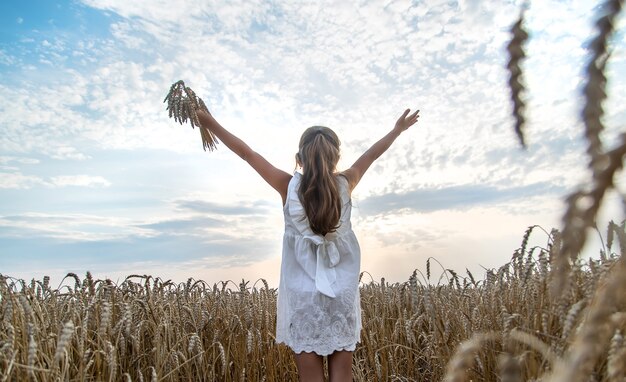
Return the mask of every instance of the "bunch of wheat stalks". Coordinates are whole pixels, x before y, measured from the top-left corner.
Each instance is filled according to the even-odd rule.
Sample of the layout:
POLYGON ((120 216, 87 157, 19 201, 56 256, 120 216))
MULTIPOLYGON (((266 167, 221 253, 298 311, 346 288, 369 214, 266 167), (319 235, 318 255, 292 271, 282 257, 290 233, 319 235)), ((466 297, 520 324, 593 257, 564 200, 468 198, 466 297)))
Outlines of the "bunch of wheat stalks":
POLYGON ((164 100, 167 104, 168 116, 181 124, 189 121, 193 129, 196 125, 200 130, 204 151, 208 148, 210 152, 216 148, 217 140, 213 133, 209 130, 203 127, 200 122, 197 115, 198 111, 208 112, 208 109, 202 99, 196 95, 194 91, 190 88, 185 86, 184 81, 180 80, 171 85, 170 89, 164 100))
MULTIPOLYGON (((355 353, 354 372, 356 381, 430 381, 501 380, 506 381, 561 380, 569 362, 593 359, 590 370, 574 380, 621 381, 626 377, 626 345, 623 340, 626 324, 624 256, 612 252, 615 233, 623 252, 626 241, 623 225, 610 224, 608 241, 599 259, 573 264, 568 292, 557 297, 550 294, 554 257, 563 247, 561 236, 556 230, 549 234, 544 247, 525 248, 533 227, 528 230, 521 245, 509 263, 488 272, 486 278, 478 280, 470 272, 464 277, 450 270, 431 272, 432 259, 427 260, 425 276, 415 271, 407 282, 392 284, 370 280, 363 273, 361 290, 363 317, 362 340, 355 353)), ((61 288, 52 289, 48 279, 26 282, 0 275, 1 314, 0 321, 0 379, 26 381, 87 380, 120 381, 290 381, 298 378, 290 349, 274 343, 276 291, 264 281, 235 283, 230 281, 212 285, 191 279, 179 284, 144 275, 131 275, 118 286, 109 280, 94 280, 89 273, 82 281, 76 274, 68 274, 61 288)))

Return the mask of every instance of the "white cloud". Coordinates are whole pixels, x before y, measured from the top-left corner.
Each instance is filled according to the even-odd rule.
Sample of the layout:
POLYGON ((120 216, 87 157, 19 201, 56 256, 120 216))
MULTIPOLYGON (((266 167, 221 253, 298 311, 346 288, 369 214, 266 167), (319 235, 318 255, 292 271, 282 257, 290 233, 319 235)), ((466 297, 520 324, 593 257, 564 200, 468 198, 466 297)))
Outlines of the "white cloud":
POLYGON ((28 165, 36 164, 40 163, 40 160, 33 158, 26 157, 4 156, 0 156, 0 166, 3 166, 11 164, 9 163, 24 164, 30 164, 28 165))
POLYGON ((1 166, 0 167, 13 172, 0 172, 0 189, 31 189, 37 187, 55 188, 68 187, 83 187, 94 188, 107 187, 112 186, 110 182, 101 176, 81 175, 74 175, 54 176, 50 178, 43 178, 39 176, 29 175, 22 174, 20 171, 13 167, 1 166))
POLYGON ((100 176, 82 175, 71 175, 69 176, 55 176, 50 179, 51 184, 55 187, 65 187, 69 186, 88 187, 108 187, 112 184, 109 181, 100 176))
POLYGON ((26 238, 35 236, 41 239, 46 238, 58 239, 68 242, 78 242, 108 240, 119 240, 133 236, 140 236, 149 235, 148 231, 135 226, 136 222, 129 219, 123 218, 81 214, 53 214, 28 212, 18 215, 0 216, 0 226, 4 227, 3 237, 26 238))
POLYGON ((0 172, 0 189, 29 189, 35 186, 48 184, 44 180, 39 177, 21 174, 20 172, 0 172))
POLYGON ((85 160, 90 158, 89 156, 83 153, 79 152, 77 148, 66 146, 60 146, 56 147, 49 147, 44 149, 44 153, 48 154, 51 158, 61 160, 85 160))

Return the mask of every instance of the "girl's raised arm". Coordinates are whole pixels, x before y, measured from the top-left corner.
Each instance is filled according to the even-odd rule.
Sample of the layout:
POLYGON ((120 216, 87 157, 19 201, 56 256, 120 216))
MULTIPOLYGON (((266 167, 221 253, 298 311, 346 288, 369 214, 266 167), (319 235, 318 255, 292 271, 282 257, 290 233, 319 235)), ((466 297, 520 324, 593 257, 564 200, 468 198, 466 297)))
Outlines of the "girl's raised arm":
POLYGON ((217 122, 210 113, 198 110, 197 114, 202 127, 200 128, 206 128, 212 132, 223 143, 232 151, 243 159, 271 186, 280 194, 284 205, 286 199, 287 191, 289 182, 292 176, 289 174, 275 167, 259 154, 253 150, 243 141, 228 131, 217 122))
POLYGON ((372 163, 382 155, 391 145, 400 134, 416 123, 419 117, 419 110, 409 115, 410 109, 406 109, 397 121, 393 129, 387 134, 372 146, 348 169, 343 172, 344 176, 347 178, 350 185, 350 190, 354 189, 361 179, 372 163))

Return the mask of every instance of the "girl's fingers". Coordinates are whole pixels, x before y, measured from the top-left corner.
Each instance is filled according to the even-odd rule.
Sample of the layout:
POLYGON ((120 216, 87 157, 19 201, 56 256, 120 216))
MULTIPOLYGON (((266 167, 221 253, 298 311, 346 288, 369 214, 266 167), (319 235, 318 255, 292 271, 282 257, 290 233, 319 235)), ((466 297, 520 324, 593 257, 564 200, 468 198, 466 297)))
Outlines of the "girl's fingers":
POLYGON ((406 129, 407 127, 412 125, 416 123, 418 118, 419 118, 419 110, 417 110, 409 116, 410 109, 406 109, 400 117, 397 123, 408 124, 405 128, 406 129))

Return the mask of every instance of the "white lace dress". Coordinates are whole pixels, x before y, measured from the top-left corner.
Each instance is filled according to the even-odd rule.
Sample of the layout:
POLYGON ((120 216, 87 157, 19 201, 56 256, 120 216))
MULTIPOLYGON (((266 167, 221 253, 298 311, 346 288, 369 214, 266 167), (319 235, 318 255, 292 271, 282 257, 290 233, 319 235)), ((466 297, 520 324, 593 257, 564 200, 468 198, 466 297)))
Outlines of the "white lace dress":
POLYGON ((347 179, 342 176, 337 176, 342 202, 342 210, 339 228, 333 233, 323 236, 313 233, 298 195, 301 174, 296 172, 289 184, 287 198, 284 208, 285 228, 277 309, 276 342, 288 345, 295 353, 314 352, 320 355, 327 355, 339 350, 353 351, 360 339, 361 315, 359 290, 360 250, 356 237, 350 225, 351 204, 347 179))

